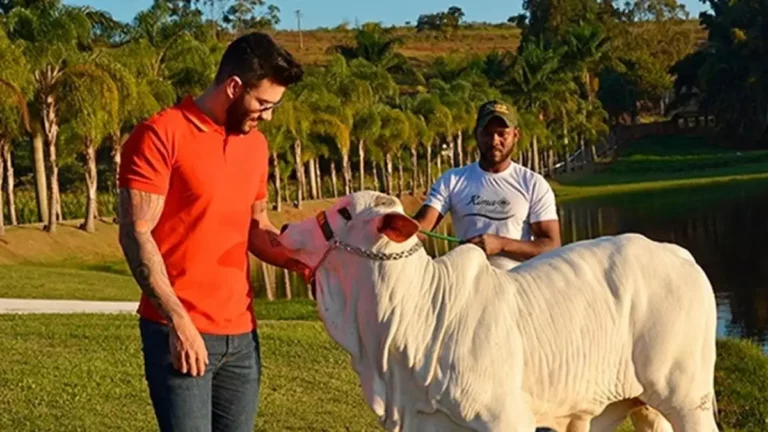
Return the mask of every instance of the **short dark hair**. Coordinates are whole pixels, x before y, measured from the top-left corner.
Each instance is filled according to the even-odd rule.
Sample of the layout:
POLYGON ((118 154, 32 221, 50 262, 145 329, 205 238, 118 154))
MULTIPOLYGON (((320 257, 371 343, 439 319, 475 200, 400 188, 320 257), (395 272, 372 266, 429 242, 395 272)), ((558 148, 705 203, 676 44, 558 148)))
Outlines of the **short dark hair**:
POLYGON ((247 87, 253 87, 263 80, 268 79, 280 85, 287 87, 301 81, 304 72, 301 66, 288 51, 276 43, 274 39, 265 33, 253 32, 240 37, 233 41, 227 48, 223 54, 215 80, 217 86, 232 76, 238 76, 247 87))

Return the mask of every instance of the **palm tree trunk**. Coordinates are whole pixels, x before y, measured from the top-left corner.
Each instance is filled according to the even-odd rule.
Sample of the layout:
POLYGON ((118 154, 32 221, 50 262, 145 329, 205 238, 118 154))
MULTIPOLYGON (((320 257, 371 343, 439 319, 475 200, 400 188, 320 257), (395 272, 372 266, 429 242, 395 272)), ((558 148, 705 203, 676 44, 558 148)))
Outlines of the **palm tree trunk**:
POLYGON ((547 158, 547 165, 548 165, 547 169, 551 177, 554 177, 555 165, 555 154, 554 150, 551 148, 547 150, 548 157, 547 158))
POLYGON ((393 191, 393 156, 391 152, 386 153, 386 184, 387 194, 392 195, 393 191))
POLYGON ((38 217, 38 222, 47 223, 48 213, 48 195, 45 165, 44 138, 41 132, 35 131, 32 136, 32 140, 34 167, 35 188, 38 217))
MULTIPOLYGON (((437 160, 437 174, 439 177, 442 173, 443 172, 442 167, 442 153, 443 152, 439 151, 438 152, 436 156, 437 160)), ((441 150, 440 148, 438 149, 441 150)))
MULTIPOLYGON (((122 137, 118 129, 112 135, 112 146, 111 153, 115 178, 115 196, 119 196, 119 186, 117 180, 119 178, 119 174, 121 162, 121 155, 122 147, 129 135, 122 137)), ((119 203, 115 200, 113 211, 116 217, 114 222, 117 222, 117 217, 119 213, 118 207, 119 203)))
POLYGON ((404 192, 405 187, 404 182, 404 174, 402 157, 402 153, 398 151, 397 159, 398 157, 398 197, 402 197, 404 192))
POLYGON ((304 162, 301 163, 302 180, 303 178, 302 185, 302 189, 303 197, 308 200, 311 199, 309 183, 310 183, 307 179, 307 171, 306 166, 304 162))
POLYGON ((282 179, 283 186, 285 190, 284 191, 285 199, 287 204, 290 206, 290 187, 289 176, 290 172, 286 172, 288 173, 284 173, 284 177, 282 179))
MULTIPOLYGON (((332 187, 333 193, 334 198, 338 198, 337 177, 336 167, 335 160, 331 160, 330 164, 331 174, 332 187)), ((352 173, 343 168, 345 178, 344 182, 345 184, 345 189, 349 195, 351 186, 348 174, 352 173)))
POLYGON ((319 157, 315 159, 314 158, 315 167, 315 171, 317 179, 317 195, 319 199, 323 199, 323 183, 322 174, 320 168, 319 157))
POLYGON ((43 127, 48 154, 48 162, 50 190, 49 210, 46 231, 52 234, 56 232, 58 217, 61 213, 60 206, 60 195, 58 179, 58 165, 56 152, 57 138, 59 126, 56 111, 56 102, 54 96, 49 91, 41 93, 41 111, 43 127))
POLYGON ((538 140, 535 135, 532 140, 532 145, 531 154, 532 158, 533 170, 537 173, 541 173, 541 168, 539 159, 538 140))
POLYGON ((5 183, 8 206, 8 210, 10 221, 10 225, 17 225, 18 221, 15 204, 15 195, 14 188, 15 180, 11 148, 10 143, 6 142, 4 145, 0 142, 0 150, 2 150, 2 155, 0 155, 0 162, 4 161, 5 167, 5 183))
POLYGON ((291 275, 287 269, 283 269, 284 283, 285 291, 286 295, 286 299, 291 300, 292 298, 292 294, 291 279, 290 277, 291 275))
MULTIPOLYGON (((345 149, 342 149, 342 171, 344 183, 344 187, 345 195, 350 194, 352 189, 351 167, 349 157, 349 148, 345 149)), ((338 196, 336 192, 336 186, 334 180, 334 197, 338 196)), ((334 167, 332 170, 334 179, 336 175, 334 167)), ((331 163, 335 168, 335 162, 331 163)), ((361 177, 362 179, 362 172, 361 177)))
POLYGON ((375 191, 380 191, 380 186, 379 179, 377 173, 377 164, 375 161, 371 164, 372 166, 372 173, 374 181, 374 187, 375 191))
POLYGON ((526 167, 530 169, 532 169, 533 155, 532 149, 528 149, 526 152, 526 167))
MULTIPOLYGON (((4 202, 2 189, 2 185, 4 177, 4 159, 3 152, 0 152, 0 237, 5 236, 5 225, 4 206, 4 202)), ((7 145, 5 141, 0 142, 0 147, 7 145)))
POLYGON ((273 150, 272 153, 273 173, 274 177, 275 189, 276 197, 275 210, 279 212, 282 208, 282 200, 281 179, 281 175, 279 161, 279 157, 277 152, 273 150))
POLYGON ((310 183, 311 198, 314 200, 318 199, 317 180, 315 168, 315 158, 311 158, 308 162, 309 167, 310 183))
POLYGON ((458 155, 458 165, 463 167, 464 163, 464 159, 463 138, 463 132, 459 131, 456 138, 456 142, 458 155))
POLYGON ((300 209, 302 208, 303 195, 304 181, 304 174, 302 161, 301 146, 301 140, 294 140, 294 147, 296 166, 297 188, 297 208, 300 209))
POLYGON ((271 283, 268 265, 263 261, 260 262, 265 285, 265 289, 267 294, 267 299, 270 301, 274 301, 276 297, 275 292, 275 285, 271 283))
POLYGON ((412 174, 412 181, 411 194, 415 196, 417 193, 419 173, 418 168, 417 148, 415 144, 410 148, 411 152, 412 174))
POLYGON ((365 185, 364 162, 364 157, 365 153, 364 146, 364 140, 360 140, 358 144, 359 158, 359 164, 360 186, 360 191, 365 190, 365 185))
POLYGON ((450 159, 449 157, 450 162, 450 166, 451 168, 456 167, 455 160, 455 148, 456 146, 454 137, 449 137, 448 140, 450 152, 450 159))
POLYGON ((426 148, 427 150, 427 178, 429 183, 435 182, 434 181, 432 174, 432 147, 431 143, 428 143, 426 148))
POLYGON ((85 170, 87 189, 87 194, 85 218, 82 228, 87 232, 95 232, 95 217, 97 201, 97 178, 96 155, 96 150, 92 139, 86 137, 85 144, 85 155, 86 163, 85 170))

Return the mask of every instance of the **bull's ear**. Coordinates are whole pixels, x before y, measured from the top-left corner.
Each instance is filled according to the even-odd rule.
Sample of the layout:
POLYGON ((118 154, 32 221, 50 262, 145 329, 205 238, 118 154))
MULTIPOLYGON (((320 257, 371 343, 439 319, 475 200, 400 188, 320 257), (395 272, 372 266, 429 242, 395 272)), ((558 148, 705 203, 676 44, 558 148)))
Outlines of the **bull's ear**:
POLYGON ((392 212, 384 215, 380 218, 380 222, 378 227, 378 231, 386 236, 391 240, 398 243, 401 243, 409 239, 418 232, 421 227, 415 220, 401 213, 396 212, 392 212))

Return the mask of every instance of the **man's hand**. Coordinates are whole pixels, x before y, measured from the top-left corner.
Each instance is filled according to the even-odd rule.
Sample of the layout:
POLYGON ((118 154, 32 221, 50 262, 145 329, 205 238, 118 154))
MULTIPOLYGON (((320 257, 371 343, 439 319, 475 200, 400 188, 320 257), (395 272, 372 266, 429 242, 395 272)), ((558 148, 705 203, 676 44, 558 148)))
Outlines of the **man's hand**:
POLYGON ((208 353, 203 338, 191 321, 186 320, 182 320, 171 325, 169 339, 170 349, 173 366, 183 374, 189 374, 194 377, 203 376, 209 361, 208 353))
POLYGON ((505 243, 507 239, 493 234, 483 234, 466 240, 461 243, 471 243, 481 248, 485 252, 487 256, 491 256, 496 255, 504 251, 505 243))
POLYGON ((291 257, 289 251, 279 242, 279 232, 270 221, 268 217, 266 201, 260 201, 253 204, 252 209, 252 220, 249 235, 249 244, 248 249, 256 258, 268 264, 285 269, 300 274, 307 283, 311 275, 311 269, 304 264, 293 257, 291 257))
POLYGON ((488 256, 497 255, 504 255, 521 262, 528 260, 556 248, 561 246, 559 227, 558 220, 539 222, 531 224, 535 239, 530 241, 523 241, 490 234, 479 235, 461 242, 463 244, 470 243, 476 245, 485 251, 488 256))

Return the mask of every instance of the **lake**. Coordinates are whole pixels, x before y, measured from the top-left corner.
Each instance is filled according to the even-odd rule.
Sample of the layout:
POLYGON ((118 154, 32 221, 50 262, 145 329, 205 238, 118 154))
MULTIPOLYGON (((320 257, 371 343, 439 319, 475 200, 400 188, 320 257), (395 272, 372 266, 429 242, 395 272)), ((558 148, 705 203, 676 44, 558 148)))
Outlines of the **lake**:
MULTIPOLYGON (((568 201, 559 205, 562 237, 565 244, 606 235, 632 232, 641 233, 655 240, 673 242, 685 247, 691 252, 710 278, 716 294, 718 306, 718 335, 750 338, 768 348, 768 246, 768 193, 768 182, 762 181, 628 194, 568 201)), ((452 246, 444 241, 429 239, 427 248, 434 256, 444 253, 452 246)), ((281 272, 270 271, 270 284, 276 284, 279 297, 285 297, 284 280, 281 272)), ((297 278, 291 277, 293 297, 306 297, 306 288, 297 278)), ((263 272, 259 271, 254 278, 260 297, 265 295, 263 272)), ((450 224, 444 223, 437 232, 452 234, 450 224)))

